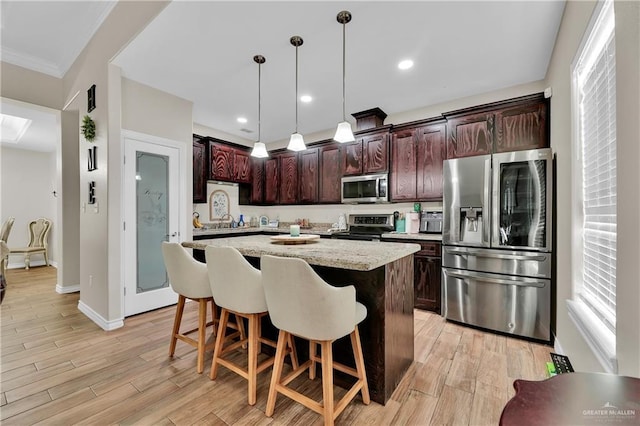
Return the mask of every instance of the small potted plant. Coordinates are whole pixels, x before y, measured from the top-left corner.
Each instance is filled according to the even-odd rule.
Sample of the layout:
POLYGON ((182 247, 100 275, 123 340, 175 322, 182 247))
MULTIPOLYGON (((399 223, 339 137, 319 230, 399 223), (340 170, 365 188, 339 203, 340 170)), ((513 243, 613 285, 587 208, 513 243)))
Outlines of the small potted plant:
POLYGON ((89 115, 85 115, 83 118, 83 123, 81 127, 82 132, 85 138, 88 142, 92 142, 95 138, 96 134, 96 128, 95 123, 89 115))

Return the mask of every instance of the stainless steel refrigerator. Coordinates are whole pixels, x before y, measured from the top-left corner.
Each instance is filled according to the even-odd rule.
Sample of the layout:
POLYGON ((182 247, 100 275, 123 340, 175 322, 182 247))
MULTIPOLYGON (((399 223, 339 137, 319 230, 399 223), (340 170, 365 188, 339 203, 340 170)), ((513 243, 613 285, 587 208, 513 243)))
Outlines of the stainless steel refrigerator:
POLYGON ((443 172, 444 182, 443 207, 443 240, 442 271, 444 316, 448 319, 496 331, 547 341, 551 341, 550 313, 551 309, 552 221, 552 153, 550 149, 530 150, 445 160, 443 172))

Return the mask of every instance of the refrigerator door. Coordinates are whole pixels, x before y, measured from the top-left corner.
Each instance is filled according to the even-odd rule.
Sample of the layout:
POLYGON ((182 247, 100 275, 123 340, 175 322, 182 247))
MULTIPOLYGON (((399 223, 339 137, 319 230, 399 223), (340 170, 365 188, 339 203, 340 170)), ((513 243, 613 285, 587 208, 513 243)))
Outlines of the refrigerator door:
POLYGON ((491 155, 445 160, 443 167, 443 244, 485 247, 490 247, 490 215, 491 207, 490 202, 491 180, 491 155))
POLYGON ((550 341, 550 280, 516 277, 444 268, 442 272, 444 293, 444 316, 448 319, 488 329, 546 341, 550 341))
POLYGON ((550 253, 535 251, 526 252, 522 251, 502 250, 478 248, 444 246, 442 249, 442 265, 446 268, 450 268, 504 274, 538 278, 551 278, 551 263, 552 257, 550 253))
POLYGON ((545 251, 551 251, 552 176, 552 156, 551 149, 542 149, 494 154, 493 159, 492 210, 491 241, 494 248, 506 248, 545 251))

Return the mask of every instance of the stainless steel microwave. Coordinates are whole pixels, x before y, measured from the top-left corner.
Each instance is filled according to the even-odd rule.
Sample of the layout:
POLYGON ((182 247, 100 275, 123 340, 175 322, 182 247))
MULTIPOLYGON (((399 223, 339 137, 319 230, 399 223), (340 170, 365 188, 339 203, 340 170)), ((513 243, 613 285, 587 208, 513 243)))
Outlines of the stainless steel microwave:
POLYGON ((377 174, 343 177, 341 181, 341 197, 342 203, 383 203, 388 202, 388 174, 377 174))

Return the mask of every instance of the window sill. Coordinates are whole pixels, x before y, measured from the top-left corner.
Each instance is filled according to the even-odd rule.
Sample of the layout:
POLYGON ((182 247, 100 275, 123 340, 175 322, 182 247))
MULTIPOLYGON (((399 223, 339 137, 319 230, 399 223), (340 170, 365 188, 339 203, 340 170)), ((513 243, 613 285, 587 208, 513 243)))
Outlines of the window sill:
POLYGON ((582 302, 573 300, 566 300, 569 316, 588 345, 606 372, 616 374, 618 369, 616 355, 616 344, 615 335, 601 323, 594 313, 589 310, 582 302))

